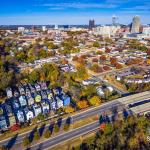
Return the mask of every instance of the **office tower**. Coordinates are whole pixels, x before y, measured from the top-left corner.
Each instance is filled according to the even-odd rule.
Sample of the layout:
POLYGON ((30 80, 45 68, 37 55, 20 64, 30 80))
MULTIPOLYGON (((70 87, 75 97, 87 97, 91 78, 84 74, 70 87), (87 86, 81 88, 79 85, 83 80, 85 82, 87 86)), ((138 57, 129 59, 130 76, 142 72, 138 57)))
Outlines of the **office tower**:
POLYGON ((95 23, 94 18, 93 20, 89 20, 89 29, 91 30, 95 27, 95 23))
POLYGON ((32 26, 32 27, 31 31, 34 32, 35 32, 35 26, 32 26))
POLYGON ((134 16, 132 22, 131 29, 131 33, 139 33, 140 25, 140 17, 138 16, 134 16))
POLYGON ((25 29, 24 27, 18 27, 18 33, 22 33, 26 30, 25 29))
POLYGON ((112 24, 113 26, 117 26, 118 24, 118 17, 115 15, 113 15, 112 18, 112 24))
POLYGON ((58 25, 55 25, 54 29, 57 30, 58 30, 58 25))
POLYGON ((42 30, 44 33, 47 29, 46 26, 42 26, 42 30))

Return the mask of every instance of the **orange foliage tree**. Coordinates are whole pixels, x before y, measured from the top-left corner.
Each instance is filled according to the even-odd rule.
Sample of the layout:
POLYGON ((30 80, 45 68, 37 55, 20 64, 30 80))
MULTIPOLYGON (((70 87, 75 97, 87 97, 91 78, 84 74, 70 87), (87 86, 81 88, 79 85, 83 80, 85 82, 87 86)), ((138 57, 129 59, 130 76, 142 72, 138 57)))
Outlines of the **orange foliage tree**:
POLYGON ((89 106, 87 101, 85 100, 81 100, 83 101, 78 101, 77 104, 78 108, 81 109, 87 108, 89 106))

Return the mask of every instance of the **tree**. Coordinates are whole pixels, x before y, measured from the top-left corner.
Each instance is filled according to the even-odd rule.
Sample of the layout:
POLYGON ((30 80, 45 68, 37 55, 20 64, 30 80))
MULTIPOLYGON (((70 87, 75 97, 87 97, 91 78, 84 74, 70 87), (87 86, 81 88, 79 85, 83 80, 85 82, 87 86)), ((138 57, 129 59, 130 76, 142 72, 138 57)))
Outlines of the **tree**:
POLYGON ((101 102, 100 98, 97 96, 93 96, 93 97, 89 99, 90 106, 91 105, 96 106, 100 104, 101 102))
POLYGON ((105 51, 106 53, 110 53, 111 51, 107 46, 105 51))
POLYGON ((93 64, 93 65, 90 69, 95 72, 98 73, 102 73, 103 72, 103 68, 98 65, 99 64, 93 64))
POLYGON ((63 126, 64 131, 68 131, 70 126, 69 124, 65 123, 64 128, 63 126))
POLYGON ((37 130, 34 134, 34 140, 36 141, 40 139, 40 135, 38 131, 37 130))
POLYGON ((103 56, 100 56, 100 60, 102 61, 106 61, 106 59, 107 59, 105 55, 101 55, 103 56))
POLYGON ((65 65, 63 64, 68 64, 68 61, 66 59, 62 59, 61 62, 61 64, 65 65))
POLYGON ((112 69, 110 67, 105 65, 104 67, 103 65, 103 69, 107 71, 112 69))
POLYGON ((111 64, 114 65, 117 63, 117 58, 113 57, 111 57, 110 60, 111 64))
POLYGON ((92 61, 93 62, 98 62, 98 59, 97 58, 93 58, 92 61))
POLYGON ((78 101, 77 104, 77 105, 79 109, 83 109, 88 107, 88 102, 85 100, 80 100, 82 101, 78 101))
POLYGON ((65 113, 71 113, 75 111, 74 108, 70 106, 66 106, 65 109, 65 113))
POLYGON ((101 51, 97 51, 96 54, 98 55, 102 55, 104 53, 101 51))
POLYGON ((77 61, 78 60, 78 56, 74 56, 72 60, 75 61, 77 61))
POLYGON ((56 123, 54 127, 54 132, 57 133, 59 132, 59 127, 56 123))
POLYGON ((115 65, 116 69, 122 69, 123 67, 121 64, 117 63, 115 65))
POLYGON ((0 146, 0 150, 8 150, 6 146, 2 145, 4 146, 0 146))
POLYGON ((51 137, 51 132, 48 128, 44 133, 44 138, 48 139, 49 138, 51 137))
POLYGON ((93 43, 93 47, 98 47, 96 48, 100 47, 100 45, 98 41, 96 41, 93 43))
POLYGON ((29 146, 30 142, 29 137, 25 137, 23 140, 23 144, 25 147, 29 146))
POLYGON ((90 85, 86 86, 83 90, 82 88, 82 95, 80 96, 87 97, 89 99, 90 98, 97 93, 95 86, 96 85, 90 85))
POLYGON ((45 117, 44 116, 41 112, 37 117, 37 118, 39 121, 43 121, 45 117))
POLYGON ((77 69, 76 76, 79 80, 83 80, 87 78, 88 77, 88 73, 86 67, 84 65, 80 64, 81 65, 77 66, 77 69))
POLYGON ((35 70, 30 73, 32 74, 29 74, 29 80, 30 82, 34 82, 40 79, 40 75, 38 71, 39 70, 35 70))

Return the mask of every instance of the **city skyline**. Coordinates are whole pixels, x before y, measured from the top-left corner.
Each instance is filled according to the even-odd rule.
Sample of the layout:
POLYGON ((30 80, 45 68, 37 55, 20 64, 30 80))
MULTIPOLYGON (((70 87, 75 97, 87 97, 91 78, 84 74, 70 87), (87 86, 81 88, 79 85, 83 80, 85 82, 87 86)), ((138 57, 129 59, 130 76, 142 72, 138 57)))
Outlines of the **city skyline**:
POLYGON ((1 2, 0 9, 0 24, 3 25, 14 25, 25 24, 23 25, 32 24, 30 25, 35 24, 70 24, 88 24, 89 19, 94 19, 97 25, 98 24, 107 24, 112 23, 112 17, 114 14, 119 17, 119 23, 126 24, 130 24, 132 20, 132 18, 136 15, 140 15, 142 24, 146 24, 149 23, 149 18, 148 14, 150 13, 150 5, 147 0, 143 0, 142 2, 139 0, 128 0, 124 1, 118 0, 119 1, 111 0, 101 0, 103 1, 95 0, 80 0, 82 1, 76 0, 74 1, 70 0, 69 2, 66 0, 21 0, 23 1, 17 0, 12 1, 8 0, 6 0, 1 2))

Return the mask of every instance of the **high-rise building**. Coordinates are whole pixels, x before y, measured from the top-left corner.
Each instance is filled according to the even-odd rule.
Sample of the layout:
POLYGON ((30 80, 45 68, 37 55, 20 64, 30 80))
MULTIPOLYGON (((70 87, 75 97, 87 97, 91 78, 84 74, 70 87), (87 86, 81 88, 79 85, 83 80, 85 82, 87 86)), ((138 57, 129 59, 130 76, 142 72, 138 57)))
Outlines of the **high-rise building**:
POLYGON ((47 29, 46 26, 42 26, 42 30, 44 33, 47 29))
POLYGON ((89 20, 89 29, 91 30, 95 27, 95 23, 94 18, 93 20, 89 20))
POLYGON ((113 15, 112 18, 112 24, 113 26, 117 26, 118 24, 118 17, 115 15, 113 15))
POLYGON ((140 17, 138 16, 134 16, 132 22, 131 29, 131 33, 139 33, 140 27, 140 17))
POLYGON ((22 33, 26 30, 25 29, 24 27, 18 27, 18 33, 22 33))

